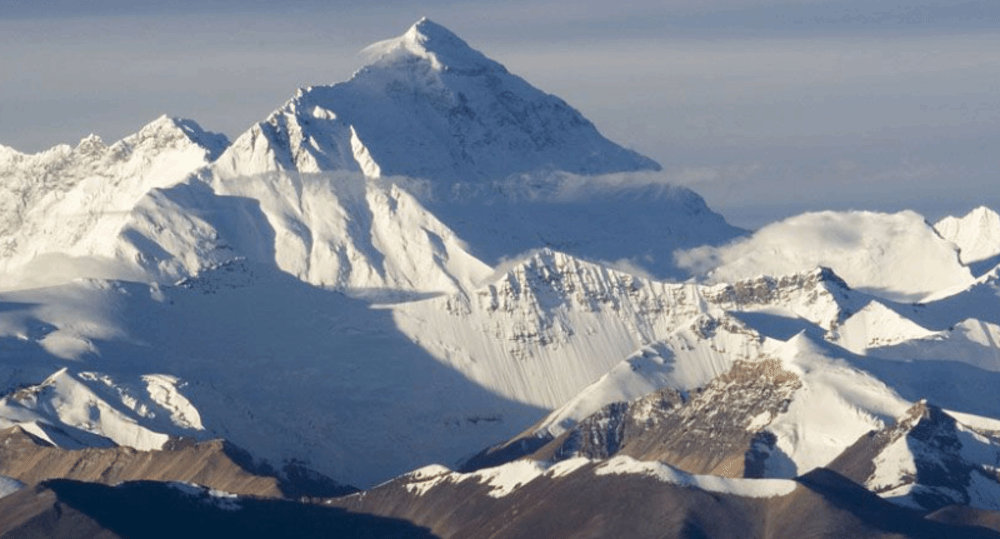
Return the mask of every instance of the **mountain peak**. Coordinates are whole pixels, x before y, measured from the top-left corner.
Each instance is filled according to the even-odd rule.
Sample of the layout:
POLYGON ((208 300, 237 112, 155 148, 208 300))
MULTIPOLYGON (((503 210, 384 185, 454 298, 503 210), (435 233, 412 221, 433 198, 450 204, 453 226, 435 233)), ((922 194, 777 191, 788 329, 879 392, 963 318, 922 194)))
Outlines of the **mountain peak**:
POLYGON ((435 46, 446 46, 454 48, 468 48, 468 45, 459 37, 448 29, 441 25, 432 21, 426 17, 423 17, 410 27, 403 37, 416 43, 433 45, 427 49, 431 49, 435 46))
POLYGON ((376 58, 379 63, 391 63, 416 57, 428 61, 434 69, 439 71, 462 70, 481 70, 487 68, 501 66, 470 46, 453 32, 443 26, 423 17, 409 28, 402 36, 378 42, 366 48, 364 52, 376 58))
POLYGON ((961 262, 968 265, 992 259, 1000 253, 1000 215, 986 206, 979 206, 964 216, 958 217, 951 216, 944 218, 934 225, 935 230, 945 239, 952 242, 959 247, 961 262))
POLYGON ((213 160, 227 148, 230 140, 223 134, 211 132, 204 129, 193 120, 173 117, 166 115, 162 115, 142 128, 134 135, 124 140, 136 145, 144 140, 157 139, 164 141, 185 139, 205 149, 209 160, 213 160))
POLYGON ((84 155, 98 155, 107 150, 107 146, 98 135, 91 133, 80 141, 76 148, 77 152, 84 155))
POLYGON ((429 20, 421 19, 401 36, 373 44, 363 51, 375 58, 373 62, 357 71, 348 81, 330 86, 314 86, 302 90, 280 109, 237 139, 219 159, 228 174, 245 175, 278 170, 294 170, 312 173, 336 170, 359 172, 369 177, 398 176, 454 182, 501 181, 523 174, 558 171, 587 176, 624 172, 660 170, 659 163, 603 138, 594 125, 564 101, 538 89, 473 48, 449 30, 429 20))

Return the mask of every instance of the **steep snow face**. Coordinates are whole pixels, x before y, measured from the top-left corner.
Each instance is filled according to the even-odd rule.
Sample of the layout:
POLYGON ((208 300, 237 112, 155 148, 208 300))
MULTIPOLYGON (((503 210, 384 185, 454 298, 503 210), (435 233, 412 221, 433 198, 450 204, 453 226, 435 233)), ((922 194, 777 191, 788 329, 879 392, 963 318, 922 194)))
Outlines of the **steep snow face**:
MULTIPOLYGON (((111 374, 112 381, 105 385, 103 373, 80 383, 137 425, 155 433, 226 438, 279 468, 289 459, 311 463, 310 467, 353 484, 370 485, 432 461, 454 462, 494 440, 511 436, 543 415, 540 409, 492 392, 436 360, 395 327, 390 306, 381 307, 308 284, 274 268, 241 261, 206 270, 176 286, 82 280, 56 287, 0 294, 0 378, 11 391, 26 380, 39 380, 69 360, 77 369, 111 374), (122 386, 142 406, 133 411, 117 393, 122 386)), ((94 446, 111 436, 109 429, 88 425, 91 399, 82 391, 72 408, 82 410, 74 419, 58 422, 45 412, 25 417, 10 415, 11 421, 57 424, 78 439, 91 432, 94 446)), ((414 300, 407 295, 394 301, 414 300)))
POLYGON ((934 225, 935 230, 944 238, 956 244, 959 248, 962 262, 967 265, 982 261, 1000 255, 1000 215, 991 209, 981 205, 962 217, 955 217, 951 216, 943 218, 934 225))
POLYGON ((114 269, 108 258, 118 255, 119 244, 116 239, 137 202, 150 190, 176 183, 217 156, 227 144, 225 137, 206 132, 193 122, 163 116, 144 127, 137 133, 109 146, 93 135, 81 141, 77 147, 59 146, 40 154, 26 155, 10 151, 0 152, 0 271, 8 275, 4 287, 13 287, 20 278, 22 286, 42 284, 47 281, 86 275, 128 274, 129 259, 123 260, 126 267, 114 269))
POLYGON ((400 37, 373 45, 368 51, 378 58, 343 84, 302 89, 290 102, 236 140, 220 160, 219 171, 226 176, 250 175, 279 170, 294 170, 307 173, 335 170, 360 171, 371 177, 398 175, 444 181, 466 181, 502 179, 517 173, 541 170, 558 170, 586 174, 659 169, 658 163, 606 140, 580 113, 556 97, 541 92, 469 46, 446 29, 424 18, 400 37))
POLYGON ((763 337, 792 330, 791 336, 813 323, 827 329, 834 328, 862 304, 836 275, 825 268, 777 279, 763 278, 722 285, 669 284, 650 280, 544 249, 511 266, 499 276, 471 293, 451 295, 396 306, 393 314, 399 328, 440 361, 492 390, 553 411, 536 430, 536 434, 556 435, 611 402, 632 400, 664 386, 685 390, 701 386, 730 369, 734 362, 759 357, 763 337))
POLYGON ((634 401, 663 388, 687 390, 704 385, 728 370, 734 362, 758 357, 761 343, 756 332, 750 330, 733 318, 716 314, 720 318, 704 315, 692 321, 689 326, 681 327, 662 340, 631 355, 549 415, 533 431, 533 436, 550 437, 558 436, 574 425, 612 403, 634 401))
POLYGON ((170 188, 152 191, 132 210, 121 237, 124 252, 131 251, 144 272, 160 282, 173 282, 241 259, 278 268, 309 284, 345 291, 355 296, 396 296, 417 293, 450 293, 468 289, 492 272, 489 267, 465 251, 465 244, 409 193, 393 183, 366 179, 359 174, 333 173, 310 175, 279 172, 235 179, 221 179, 206 171, 203 178, 194 178, 170 188))
POLYGON ((4 360, 3 378, 13 385, 68 360, 149 388, 148 404, 158 419, 132 415, 139 424, 156 432, 195 431, 202 425, 207 435, 225 437, 276 464, 290 457, 309 462, 315 469, 353 484, 368 485, 429 462, 453 462, 518 433, 613 370, 603 388, 620 385, 620 392, 598 389, 553 424, 579 419, 610 400, 632 396, 662 384, 696 388, 729 368, 732 361, 753 356, 760 339, 736 320, 724 316, 716 301, 749 309, 798 295, 775 283, 813 283, 798 301, 804 313, 812 304, 825 311, 827 279, 822 272, 761 285, 715 286, 658 283, 550 251, 541 251, 474 288, 446 293, 369 294, 364 302, 308 284, 268 265, 242 259, 206 269, 176 286, 90 281, 0 295, 0 341, 12 354, 4 360), (657 351, 662 363, 651 356, 615 368, 622 359, 643 346, 657 351), (178 395, 161 389, 173 379, 192 381, 178 395), (769 290, 753 296, 733 290, 769 290), (659 373, 650 383, 637 375, 659 373), (397 443, 384 443, 388 432, 397 443), (174 377, 147 376, 151 371, 174 377))
POLYGON ((960 290, 975 282, 969 270, 960 264, 955 246, 942 238, 917 213, 905 211, 894 215, 868 212, 825 212, 804 214, 764 227, 751 237, 719 248, 709 247, 697 248, 677 255, 681 266, 704 275, 709 281, 726 282, 761 275, 784 275, 822 266, 830 267, 853 288, 867 291, 892 300, 914 301, 943 290, 960 290))
MULTIPOLYGON (((719 323, 708 315, 699 286, 660 283, 613 270, 557 252, 542 250, 519 262, 488 283, 467 294, 450 295, 397 306, 393 314, 398 327, 439 360, 491 390, 547 409, 560 406, 640 347, 671 339, 676 347, 710 337, 719 323)), ((745 339, 734 339, 730 354, 711 354, 706 346, 688 355, 706 360, 675 365, 674 358, 664 367, 678 383, 697 385, 726 370, 733 359, 747 353, 745 339)))

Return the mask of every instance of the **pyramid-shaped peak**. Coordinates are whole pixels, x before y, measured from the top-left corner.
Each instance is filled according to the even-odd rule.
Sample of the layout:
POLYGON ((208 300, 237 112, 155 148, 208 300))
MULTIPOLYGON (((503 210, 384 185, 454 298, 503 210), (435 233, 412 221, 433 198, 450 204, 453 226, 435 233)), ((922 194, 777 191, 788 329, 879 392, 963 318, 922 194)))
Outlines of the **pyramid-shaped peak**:
POLYGON ((426 17, 422 17, 421 19, 411 26, 404 36, 406 38, 426 45, 428 49, 444 46, 450 48, 468 48, 467 43, 448 29, 441 25, 432 21, 426 17))
POLYGON ((180 141, 193 143, 205 149, 212 160, 216 157, 229 145, 228 139, 225 135, 208 131, 203 128, 193 120, 162 115, 144 126, 135 134, 125 138, 122 142, 133 148, 140 145, 155 147, 175 141, 180 141))
POLYGON ((462 39, 447 28, 424 17, 415 23, 401 36, 376 43, 366 48, 364 52, 378 59, 379 62, 391 62, 401 59, 416 57, 429 61, 435 69, 444 71, 478 69, 501 66, 470 46, 462 39))

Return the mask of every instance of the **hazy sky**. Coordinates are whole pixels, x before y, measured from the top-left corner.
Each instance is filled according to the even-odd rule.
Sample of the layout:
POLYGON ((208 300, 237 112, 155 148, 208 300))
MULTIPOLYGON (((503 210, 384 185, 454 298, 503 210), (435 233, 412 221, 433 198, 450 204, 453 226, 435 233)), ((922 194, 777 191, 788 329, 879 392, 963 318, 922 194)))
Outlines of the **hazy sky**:
POLYGON ((558 95, 583 112, 610 138, 661 161, 666 178, 693 188, 734 224, 750 226, 811 209, 915 209, 932 219, 985 203, 1000 210, 1000 2, 993 0, 764 0, 512 1, 488 4, 432 0, 419 4, 390 0, 360 2, 175 0, 170 2, 41 0, 0 2, 0 144, 34 152, 59 143, 74 143, 92 131, 109 142, 135 131, 162 113, 194 119, 206 128, 235 136, 290 98, 296 87, 342 81, 364 62, 357 52, 371 42, 398 35, 423 14, 446 26, 541 89, 558 95))

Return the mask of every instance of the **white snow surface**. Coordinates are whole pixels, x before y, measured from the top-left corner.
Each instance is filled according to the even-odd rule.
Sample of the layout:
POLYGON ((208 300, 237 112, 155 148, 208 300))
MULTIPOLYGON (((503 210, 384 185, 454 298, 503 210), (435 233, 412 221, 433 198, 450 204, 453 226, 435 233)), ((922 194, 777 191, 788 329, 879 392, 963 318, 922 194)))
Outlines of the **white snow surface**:
MULTIPOLYGON (((996 432, 978 430, 957 418, 953 433, 938 434, 943 437, 952 434, 956 436, 947 447, 929 444, 922 439, 914 439, 901 435, 874 457, 875 470, 865 483, 866 487, 895 503, 922 508, 915 494, 931 494, 937 498, 944 497, 956 504, 967 504, 973 507, 995 511, 1000 509, 1000 442, 996 432), (943 485, 938 483, 926 484, 920 483, 923 476, 936 474, 945 478, 951 483, 943 485), (968 468, 967 473, 955 471, 964 467, 968 468)), ((929 426, 926 430, 948 430, 948 425, 929 426)), ((983 419, 961 415, 975 423, 981 423, 983 419)), ((909 429, 913 427, 912 423, 901 423, 902 427, 909 429)))
POLYGON ((991 209, 984 206, 979 206, 964 216, 960 217, 949 216, 942 219, 934 225, 935 230, 944 238, 959 246, 961 261, 965 264, 972 264, 1000 255, 1000 215, 991 209))
POLYGON ((749 238, 736 241, 723 247, 703 247, 679 253, 678 260, 681 266, 705 275, 710 282, 730 282, 759 275, 785 275, 823 266, 831 268, 853 288, 867 291, 888 299, 900 301, 916 301, 942 290, 960 290, 971 285, 974 279, 968 268, 960 264, 956 245, 941 238, 922 216, 911 211, 889 214, 869 212, 827 212, 803 214, 763 227, 749 238))
POLYGON ((914 340, 930 340, 942 338, 940 333, 926 329, 915 322, 892 310, 877 300, 872 300, 861 310, 855 313, 842 324, 837 331, 834 341, 853 352, 862 354, 873 348, 887 347, 914 340))
POLYGON ((783 496, 791 493, 798 486, 795 481, 784 479, 754 479, 732 478, 710 475, 691 475, 659 462, 638 461, 627 456, 616 456, 598 465, 595 471, 595 475, 637 475, 652 476, 665 483, 686 487, 696 488, 705 491, 754 498, 765 498, 783 496))
POLYGON ((593 462, 585 458, 573 458, 556 463, 528 460, 518 460, 499 466, 468 473, 454 472, 448 468, 440 465, 430 465, 406 474, 398 478, 409 492, 421 496, 425 494, 436 486, 447 483, 460 483, 466 481, 471 481, 491 487, 488 495, 494 498, 503 498, 519 488, 541 477, 557 478, 572 473, 593 462))

